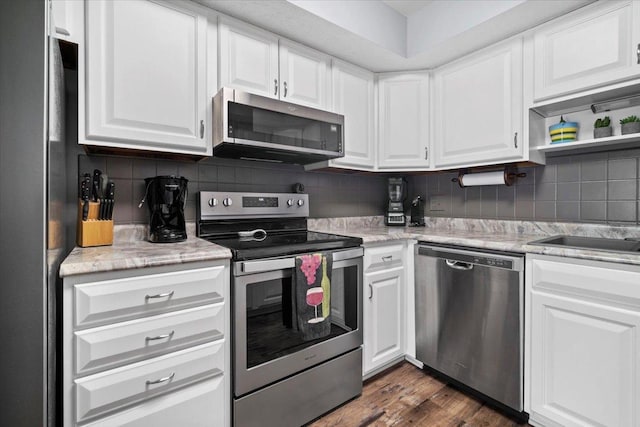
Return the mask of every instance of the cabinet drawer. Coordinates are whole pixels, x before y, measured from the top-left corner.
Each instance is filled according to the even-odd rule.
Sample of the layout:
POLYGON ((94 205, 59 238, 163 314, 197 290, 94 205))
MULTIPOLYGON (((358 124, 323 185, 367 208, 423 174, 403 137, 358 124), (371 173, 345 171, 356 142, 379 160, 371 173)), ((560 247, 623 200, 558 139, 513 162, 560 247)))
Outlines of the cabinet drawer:
POLYGON ((214 343, 210 343, 162 356, 146 361, 126 366, 79 379, 75 381, 75 393, 76 403, 75 412, 76 422, 81 422, 147 399, 216 375, 222 375, 224 368, 224 339, 214 343))
POLYGON ((369 271, 379 269, 385 269, 403 266, 403 256, 404 244, 395 244, 386 246, 365 248, 364 263, 364 270, 369 271))
POLYGON ((157 316, 80 331, 75 333, 76 356, 75 361, 75 371, 78 376, 84 375, 177 350, 222 338, 224 329, 224 302, 223 303, 163 314, 157 316))
POLYGON ((131 408, 88 424, 85 427, 110 427, 114 426, 129 427, 172 427, 221 426, 225 425, 225 417, 226 407, 224 395, 224 376, 220 375, 185 388, 144 402, 131 408))
POLYGON ((607 304, 618 304, 634 311, 640 311, 640 269, 632 268, 623 269, 620 265, 578 260, 573 260, 566 258, 558 261, 551 259, 537 259, 533 258, 531 264, 531 273, 534 280, 532 286, 532 290, 550 293, 567 294, 607 304))
POLYGON ((113 322, 122 321, 164 312, 223 301, 223 293, 225 281, 224 266, 215 267, 110 280, 79 284, 74 287, 75 327, 80 328, 113 322))

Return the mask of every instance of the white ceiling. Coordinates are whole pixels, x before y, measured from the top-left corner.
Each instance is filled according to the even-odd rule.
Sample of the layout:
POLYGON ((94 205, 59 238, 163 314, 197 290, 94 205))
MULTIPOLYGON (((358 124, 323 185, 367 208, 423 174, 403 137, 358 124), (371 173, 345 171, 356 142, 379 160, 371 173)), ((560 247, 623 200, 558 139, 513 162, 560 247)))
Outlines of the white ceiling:
POLYGON ((298 42, 375 72, 415 70, 432 68, 509 37, 590 3, 595 0, 438 0, 390 1, 394 3, 410 3, 415 10, 407 17, 386 5, 390 0, 278 0, 195 0, 220 12, 260 27, 278 35, 298 42))
POLYGON ((383 0, 383 2, 394 9, 398 12, 407 17, 421 10, 426 6, 434 0, 383 0))

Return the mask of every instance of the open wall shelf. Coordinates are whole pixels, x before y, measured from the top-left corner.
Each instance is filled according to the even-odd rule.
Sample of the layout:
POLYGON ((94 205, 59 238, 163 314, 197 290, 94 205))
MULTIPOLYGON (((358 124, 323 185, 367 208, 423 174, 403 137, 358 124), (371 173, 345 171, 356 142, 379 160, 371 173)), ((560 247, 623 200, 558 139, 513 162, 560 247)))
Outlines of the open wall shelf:
POLYGON ((640 133, 635 134, 617 135, 603 138, 583 140, 573 142, 545 145, 534 147, 531 149, 545 154, 548 157, 575 154, 581 154, 609 150, 619 149, 640 148, 640 133))

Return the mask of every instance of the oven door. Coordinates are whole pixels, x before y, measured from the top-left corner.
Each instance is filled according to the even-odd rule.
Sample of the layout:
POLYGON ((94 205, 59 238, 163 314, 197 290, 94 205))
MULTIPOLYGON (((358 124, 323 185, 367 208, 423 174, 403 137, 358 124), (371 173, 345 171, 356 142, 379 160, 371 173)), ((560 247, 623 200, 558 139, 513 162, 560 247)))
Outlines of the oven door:
POLYGON ((279 258, 238 262, 234 263, 233 293, 234 309, 233 317, 234 339, 234 395, 238 397, 357 348, 362 345, 362 248, 334 251, 331 284, 331 333, 325 337, 305 342, 293 324, 292 291, 292 278, 295 265, 295 257, 279 258))

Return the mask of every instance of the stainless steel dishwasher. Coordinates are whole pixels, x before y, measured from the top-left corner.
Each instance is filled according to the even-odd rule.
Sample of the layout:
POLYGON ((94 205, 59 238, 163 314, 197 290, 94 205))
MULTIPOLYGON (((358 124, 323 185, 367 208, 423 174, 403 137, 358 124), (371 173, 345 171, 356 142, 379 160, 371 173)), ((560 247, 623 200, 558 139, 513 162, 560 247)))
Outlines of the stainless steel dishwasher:
POLYGON ((419 242, 415 249, 416 313, 416 357, 425 365, 444 374, 519 413, 523 412, 523 363, 524 255, 518 254, 438 246, 419 242))

